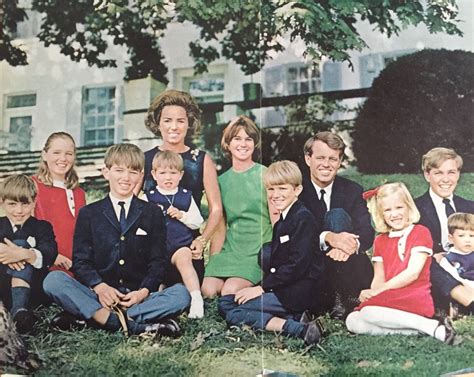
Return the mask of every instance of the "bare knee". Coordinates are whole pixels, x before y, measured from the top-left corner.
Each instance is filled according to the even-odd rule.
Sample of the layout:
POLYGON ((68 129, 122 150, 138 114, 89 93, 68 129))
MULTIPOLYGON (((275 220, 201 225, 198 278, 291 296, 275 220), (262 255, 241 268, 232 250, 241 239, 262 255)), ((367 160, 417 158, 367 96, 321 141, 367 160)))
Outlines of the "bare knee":
POLYGON ((23 287, 30 288, 30 284, 24 280, 20 278, 14 277, 11 280, 11 286, 14 287, 23 287))
POLYGON ((191 250, 187 247, 183 247, 179 249, 172 255, 171 262, 174 265, 178 268, 181 266, 186 265, 192 264, 192 257, 191 250))
POLYGON ((210 277, 211 278, 205 277, 201 289, 202 295, 206 298, 213 298, 217 296, 221 293, 222 286, 224 285, 224 280, 216 278, 210 277))
POLYGON ((354 311, 347 316, 345 323, 348 331, 349 331, 356 334, 360 334, 364 333, 363 328, 363 323, 360 312, 358 311, 354 311))
POLYGON ((241 278, 230 278, 225 281, 225 282, 222 288, 221 293, 222 296, 227 295, 234 295, 239 291, 244 288, 250 287, 254 285, 249 281, 245 279, 241 278))

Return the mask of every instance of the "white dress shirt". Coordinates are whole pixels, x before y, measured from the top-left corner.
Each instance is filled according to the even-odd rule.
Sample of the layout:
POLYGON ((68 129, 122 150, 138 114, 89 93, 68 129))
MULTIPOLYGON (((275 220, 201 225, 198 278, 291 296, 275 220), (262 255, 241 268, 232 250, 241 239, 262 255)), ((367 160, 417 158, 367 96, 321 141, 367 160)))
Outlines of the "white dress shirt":
MULTIPOLYGON (((448 229, 446 211, 446 207, 443 202, 443 198, 438 195, 430 188, 429 190, 429 194, 434 204, 439 221, 441 228, 441 244, 444 250, 448 250, 450 244, 448 238, 448 229)), ((450 204, 456 212, 456 210, 453 199, 453 195, 449 196, 451 197, 445 198, 450 200, 450 204)))

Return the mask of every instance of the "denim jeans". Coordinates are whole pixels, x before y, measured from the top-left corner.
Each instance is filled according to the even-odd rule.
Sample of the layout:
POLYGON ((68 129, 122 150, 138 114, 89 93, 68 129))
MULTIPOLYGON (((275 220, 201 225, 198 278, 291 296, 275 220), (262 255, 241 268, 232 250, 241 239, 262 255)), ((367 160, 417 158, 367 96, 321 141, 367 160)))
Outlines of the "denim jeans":
MULTIPOLYGON (((43 287, 46 294, 56 303, 68 312, 79 318, 85 319, 89 319, 102 307, 96 294, 93 290, 85 286, 78 281, 61 271, 53 271, 48 274, 43 283, 43 287)), ((127 311, 127 315, 138 323, 149 323, 161 319, 178 315, 189 307, 190 303, 190 296, 186 288, 181 284, 176 284, 159 292, 153 292, 143 301, 130 307, 127 311)))

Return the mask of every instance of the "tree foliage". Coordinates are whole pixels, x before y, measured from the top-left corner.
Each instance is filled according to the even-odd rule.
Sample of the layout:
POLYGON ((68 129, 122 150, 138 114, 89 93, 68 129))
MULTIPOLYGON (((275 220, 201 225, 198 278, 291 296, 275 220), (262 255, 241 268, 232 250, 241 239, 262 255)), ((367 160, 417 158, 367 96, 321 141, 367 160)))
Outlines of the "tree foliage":
POLYGON ((419 172, 422 155, 432 148, 441 146, 455 149, 464 158, 465 170, 474 171, 474 150, 472 146, 474 113, 474 53, 464 51, 424 50, 414 54, 403 57, 389 64, 373 83, 371 92, 356 120, 353 136, 354 140, 353 148, 359 170, 365 173, 408 173, 419 172))
MULTIPOLYGON (((105 55, 108 43, 127 46, 130 59, 127 75, 129 79, 143 77, 149 74, 166 83, 166 68, 159 43, 169 21, 190 22, 199 28, 201 37, 191 42, 190 49, 197 73, 206 71, 208 64, 221 57, 235 61, 247 75, 258 72, 274 52, 283 50, 282 38, 289 35, 292 41, 299 39, 303 41, 306 47, 305 53, 315 62, 323 55, 335 60, 349 61, 348 51, 365 47, 365 43, 359 34, 356 25, 358 20, 367 21, 388 36, 399 33, 401 29, 409 25, 425 24, 431 32, 446 32, 450 34, 462 34, 457 27, 458 9, 455 0, 418 1, 380 0, 264 0, 258 1, 247 0, 32 0, 32 8, 45 15, 38 38, 47 45, 57 44, 63 53, 75 61, 85 59, 92 65, 102 67, 115 66, 116 62, 105 55)), ((24 16, 18 15, 17 0, 0 0, 0 7, 5 13, 0 42, 0 60, 6 59, 11 65, 26 64, 26 55, 13 45, 10 37, 15 25, 24 16)))

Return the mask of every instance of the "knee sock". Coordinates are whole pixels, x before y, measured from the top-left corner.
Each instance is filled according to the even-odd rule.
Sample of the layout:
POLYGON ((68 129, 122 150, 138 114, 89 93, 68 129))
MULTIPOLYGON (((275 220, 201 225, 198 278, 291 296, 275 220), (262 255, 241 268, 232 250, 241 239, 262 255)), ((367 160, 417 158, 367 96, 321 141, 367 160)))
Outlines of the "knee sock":
POLYGON ((304 324, 291 319, 287 319, 284 324, 282 330, 282 334, 286 336, 289 336, 297 338, 303 338, 304 336, 306 326, 304 324))
POLYGON ((21 287, 12 287, 11 291, 12 299, 12 306, 11 311, 12 315, 15 315, 18 310, 23 308, 27 308, 29 302, 31 289, 28 287, 19 286, 21 287))

